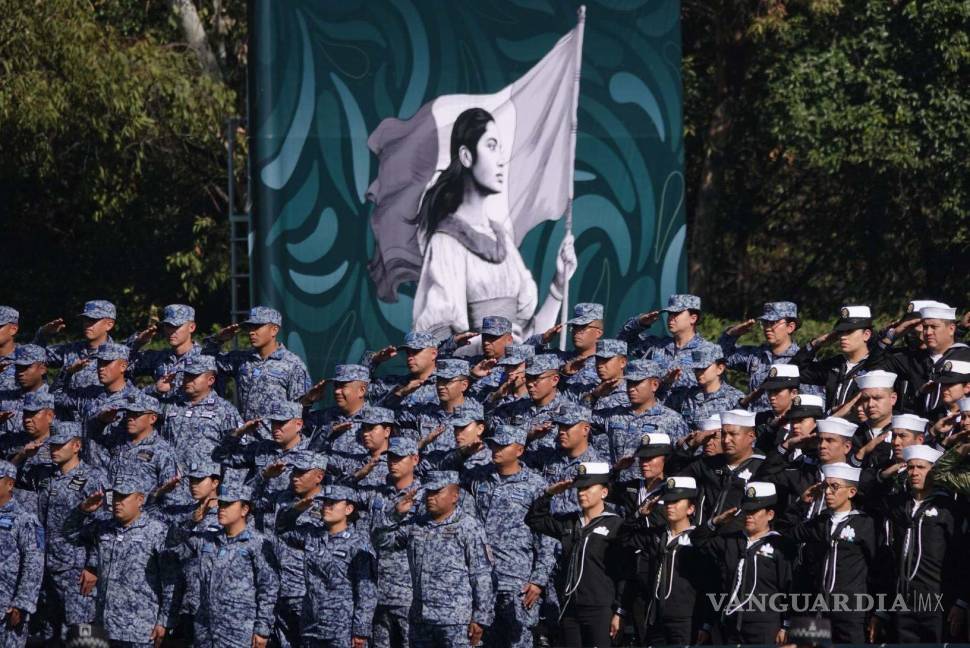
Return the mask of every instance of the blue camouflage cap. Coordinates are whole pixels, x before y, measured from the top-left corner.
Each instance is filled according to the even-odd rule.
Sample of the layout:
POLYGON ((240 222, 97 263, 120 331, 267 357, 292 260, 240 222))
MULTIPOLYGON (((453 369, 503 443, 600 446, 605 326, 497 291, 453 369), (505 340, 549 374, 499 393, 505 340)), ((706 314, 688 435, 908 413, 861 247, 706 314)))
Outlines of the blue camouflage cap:
POLYGON ((607 338, 596 341, 595 356, 599 358, 610 358, 618 356, 625 356, 628 350, 627 343, 621 340, 607 338))
POLYGON ((514 444, 526 445, 527 441, 527 432, 523 427, 514 425, 500 424, 493 431, 486 440, 490 444, 500 445, 504 446, 514 444))
POLYGON ((456 378, 470 376, 470 365, 466 360, 451 358, 436 360, 436 378, 450 380, 456 378))
POLYGON ((208 372, 217 372, 217 366, 216 359, 212 356, 199 354, 188 360, 183 370, 184 374, 199 375, 208 372))
POLYGON ((624 372, 624 378, 631 381, 638 381, 650 378, 662 378, 665 372, 660 364, 654 360, 644 359, 638 359, 628 363, 624 372))
POLYGON ((794 302, 783 301, 781 302, 769 302, 764 304, 763 309, 763 313, 757 319, 767 321, 776 321, 784 319, 788 320, 797 319, 797 306, 794 302))
POLYGON ((157 414, 161 414, 161 405, 157 399, 148 395, 139 393, 133 394, 125 398, 122 404, 122 408, 126 411, 139 413, 150 412, 157 414))
POLYGON ((54 409, 55 405, 55 401, 54 397, 51 393, 44 391, 33 391, 24 395, 22 406, 23 411, 35 412, 47 409, 54 409))
POLYGON ((56 420, 51 422, 50 430, 49 443, 59 445, 67 443, 73 439, 82 437, 82 432, 80 423, 72 421, 62 421, 56 420))
POLYGON ((0 305, 0 325, 15 323, 19 323, 19 312, 11 306, 0 305))
POLYGON ((587 422, 591 420, 591 409, 578 404, 569 402, 564 402, 552 415, 551 420, 558 425, 575 425, 582 422, 587 422))
POLYGON ((535 355, 535 348, 527 344, 508 344, 505 349, 504 356, 496 364, 504 366, 515 366, 526 362, 527 360, 535 355))
POLYGON ((483 318, 482 324, 480 329, 480 333, 493 336, 501 336, 512 332, 512 323, 508 318, 500 316, 487 316, 483 318))
POLYGON ((210 460, 199 458, 189 463, 186 472, 186 476, 190 478, 201 479, 212 476, 221 476, 221 465, 210 460))
POLYGON ((428 348, 437 348, 437 341, 432 333, 424 331, 411 331, 406 334, 403 344, 397 347, 419 351, 428 348))
POLYGON ((16 480, 17 476, 17 470, 15 466, 8 461, 4 460, 0 460, 0 479, 5 478, 10 478, 16 480))
POLYGON ((673 294, 668 297, 667 306, 660 310, 671 313, 678 313, 688 309, 701 311, 701 299, 697 296, 689 294, 673 294))
POLYGON ((356 503, 357 497, 355 490, 348 486, 340 485, 327 485, 322 491, 319 497, 320 499, 332 501, 346 501, 352 503, 356 503))
POLYGON ((246 325, 259 326, 267 324, 274 324, 278 326, 282 326, 282 317, 279 311, 269 307, 263 306, 257 306, 250 309, 247 319, 241 324, 246 325))
POLYGON ((451 484, 459 484, 459 474, 455 471, 429 471, 426 475, 426 479, 424 485, 426 492, 439 490, 451 484))
POLYGON ((694 369, 705 369, 716 362, 724 359, 724 354, 720 345, 714 344, 704 344, 691 352, 691 367, 694 369))
POLYGON ((104 343, 97 348, 95 354, 96 360, 108 362, 120 359, 128 360, 129 356, 129 348, 125 345, 113 343, 104 343))
POLYGON ((114 475, 111 485, 111 490, 124 495, 135 493, 140 493, 147 494, 151 492, 155 485, 148 472, 136 465, 126 465, 114 475))
POLYGON ((484 408, 480 402, 472 399, 466 399, 463 403, 455 408, 450 419, 451 424, 455 427, 463 427, 473 422, 485 420, 484 408))
POLYGON ((272 421, 289 421, 295 419, 302 419, 303 415, 303 407, 299 403, 282 400, 278 400, 271 403, 267 411, 262 418, 272 421))
POLYGON ((225 480, 220 484, 217 497, 220 502, 234 502, 238 501, 251 502, 253 496, 252 487, 237 479, 232 480, 225 480))
POLYGON ((417 442, 413 438, 402 436, 396 436, 389 439, 388 448, 388 453, 398 457, 404 457, 418 454, 417 442))
POLYGON ((78 315, 90 319, 116 319, 116 307, 110 301, 102 300, 93 300, 85 302, 82 312, 78 315))
POLYGON ((316 469, 324 471, 326 470, 328 463, 327 457, 323 454, 307 450, 297 450, 287 454, 285 458, 286 464, 299 471, 306 471, 316 469))
POLYGON ((536 376, 549 371, 558 371, 560 366, 559 356, 552 354, 539 354, 527 359, 525 373, 528 375, 536 376))
POLYGON ((355 381, 370 382, 370 371, 366 366, 357 364, 341 364, 334 367, 334 375, 332 379, 335 382, 351 382, 355 381))
POLYGON ((163 323, 178 327, 188 322, 195 320, 195 311, 193 307, 182 304, 170 304, 165 307, 163 311, 162 322, 163 323))
POLYGON ((31 344, 21 344, 16 347, 14 355, 14 364, 21 366, 28 366, 37 363, 47 363, 47 358, 46 351, 42 346, 31 344))
POLYGON ((585 325, 597 320, 602 320, 604 316, 604 308, 602 304, 592 303, 577 303, 573 309, 573 317, 566 322, 567 325, 585 325))
POLYGON ((395 415, 393 411, 386 408, 367 405, 363 408, 357 416, 360 422, 366 425, 391 424, 395 424, 395 415))

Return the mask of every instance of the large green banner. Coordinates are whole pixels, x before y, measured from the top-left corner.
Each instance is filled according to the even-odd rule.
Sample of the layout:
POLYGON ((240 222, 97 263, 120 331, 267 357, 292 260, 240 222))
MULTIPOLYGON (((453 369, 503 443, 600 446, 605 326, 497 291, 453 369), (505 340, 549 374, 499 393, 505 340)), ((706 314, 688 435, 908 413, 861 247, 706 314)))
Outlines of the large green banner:
POLYGON ((427 0, 252 0, 250 68, 251 179, 254 202, 252 265, 256 303, 275 306, 284 313, 284 344, 306 359, 313 376, 327 376, 335 363, 357 360, 363 351, 399 342, 415 321, 442 334, 475 324, 484 309, 511 316, 523 335, 548 323, 547 305, 556 303, 557 257, 563 256, 569 171, 574 168, 572 228, 577 269, 568 284, 568 300, 605 303, 608 332, 634 313, 654 308, 686 284, 683 155, 681 104, 679 4, 676 0, 594 0, 586 3, 584 29, 577 28, 579 3, 551 0, 427 0), (573 109, 577 124, 574 167, 569 137, 573 109), (509 295, 490 292, 489 283, 511 283, 509 295), (576 62, 581 60, 578 101, 573 101, 576 62), (501 265, 512 274, 481 278, 501 265), (451 201, 446 180, 451 176, 458 195, 451 201))

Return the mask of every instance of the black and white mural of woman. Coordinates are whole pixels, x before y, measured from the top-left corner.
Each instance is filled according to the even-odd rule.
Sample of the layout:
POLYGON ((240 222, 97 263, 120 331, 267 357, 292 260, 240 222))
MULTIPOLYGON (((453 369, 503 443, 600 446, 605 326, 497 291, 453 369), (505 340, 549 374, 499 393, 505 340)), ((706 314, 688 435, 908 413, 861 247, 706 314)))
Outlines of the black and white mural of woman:
POLYGON ((513 322, 513 335, 519 340, 554 326, 561 308, 563 290, 577 267, 572 235, 567 233, 558 250, 555 274, 546 299, 539 310, 536 282, 516 246, 511 220, 496 216, 486 206, 487 197, 504 192, 511 168, 504 154, 501 134, 493 115, 480 107, 462 111, 455 121, 450 136, 450 162, 425 193, 416 217, 423 261, 414 302, 413 329, 431 331, 441 337, 478 328, 485 315, 502 315, 513 322))

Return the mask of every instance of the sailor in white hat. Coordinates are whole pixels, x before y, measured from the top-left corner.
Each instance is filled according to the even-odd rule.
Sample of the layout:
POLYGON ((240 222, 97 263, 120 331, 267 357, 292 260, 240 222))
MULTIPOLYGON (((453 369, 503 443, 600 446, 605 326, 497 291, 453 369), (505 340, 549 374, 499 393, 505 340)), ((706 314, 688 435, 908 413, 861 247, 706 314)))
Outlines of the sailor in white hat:
POLYGON ((861 392, 860 402, 867 418, 859 427, 857 434, 857 443, 864 448, 860 451, 865 460, 861 465, 879 470, 885 467, 891 458, 890 427, 894 408, 897 402, 897 395, 894 389, 898 374, 881 370, 875 370, 855 377, 855 381, 861 392), (881 442, 869 444, 879 437, 881 437, 881 442))

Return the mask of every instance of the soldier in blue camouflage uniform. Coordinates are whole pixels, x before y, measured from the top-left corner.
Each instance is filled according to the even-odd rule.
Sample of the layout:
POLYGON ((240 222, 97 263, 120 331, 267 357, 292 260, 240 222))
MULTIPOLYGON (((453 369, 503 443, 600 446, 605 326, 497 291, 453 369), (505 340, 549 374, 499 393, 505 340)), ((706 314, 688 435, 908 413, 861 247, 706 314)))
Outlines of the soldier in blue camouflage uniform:
POLYGON ((490 647, 532 647, 532 628, 538 623, 541 594, 548 587, 555 558, 555 540, 535 533, 525 523, 525 516, 534 500, 543 494, 546 484, 543 478, 519 462, 526 444, 526 431, 519 427, 500 425, 488 439, 493 461, 491 465, 479 467, 466 473, 462 482, 471 494, 479 517, 482 521, 491 550, 496 584, 495 621, 484 636, 484 645, 490 647))
MULTIPOLYGON (((566 322, 570 329, 573 351, 564 352, 543 350, 537 350, 537 353, 555 353, 559 358, 561 363, 562 383, 559 388, 563 394, 583 394, 594 388, 600 381, 596 373, 595 360, 596 345, 604 333, 604 305, 593 303, 579 303, 574 306, 573 317, 566 322)), ((556 336, 544 342, 546 347, 555 340, 556 336)), ((558 325, 551 332, 559 331, 558 325)))
POLYGON ((611 415, 630 406, 624 374, 627 362, 626 354, 628 349, 624 341, 613 339, 602 339, 597 342, 596 369, 600 383, 578 400, 592 409, 590 444, 594 446, 602 457, 609 455, 609 442, 606 433, 606 422, 611 415))
POLYGON ((367 404, 370 376, 368 368, 362 365, 350 364, 342 364, 335 367, 332 381, 336 406, 310 412, 307 422, 313 450, 326 453, 329 457, 342 456, 353 457, 367 454, 359 440, 360 421, 358 415, 367 404))
POLYGON ((492 414, 494 418, 506 424, 524 427, 530 436, 528 448, 532 451, 540 447, 553 447, 555 443, 552 433, 553 425, 551 421, 552 415, 566 399, 558 392, 559 376, 559 358, 553 354, 539 354, 529 359, 526 364, 526 385, 529 392, 529 398, 515 401, 496 409, 492 414))
POLYGON ((472 400, 466 400, 462 405, 456 408, 448 422, 453 432, 456 447, 449 450, 437 450, 424 453, 418 471, 422 474, 435 470, 455 470, 461 473, 477 466, 491 466, 492 456, 490 450, 482 441, 486 417, 481 404, 472 400))
POLYGON ((145 391, 165 404, 178 398, 186 366, 202 353, 202 347, 193 341, 192 336, 196 329, 194 307, 182 304, 165 305, 160 323, 125 341, 132 349, 130 360, 129 375, 133 377, 152 376, 156 383, 145 391), (159 350, 141 350, 154 336, 159 329, 165 337, 170 348, 159 350))
POLYGON ((669 399, 666 405, 681 412, 686 421, 703 418, 738 407, 744 393, 722 380, 726 365, 723 353, 719 345, 709 344, 693 352, 692 359, 693 369, 698 385, 687 392, 682 402, 678 404, 669 399))
POLYGON ((494 593, 492 581, 491 560, 483 526, 475 517, 462 511, 458 504, 459 497, 458 474, 450 471, 428 473, 424 489, 426 513, 411 519, 405 517, 413 503, 414 493, 410 492, 401 498, 374 533, 376 544, 382 549, 407 547, 413 588, 413 597, 410 615, 411 646, 416 648, 435 647, 465 647, 479 643, 485 627, 491 625, 494 617, 494 593))
MULTIPOLYGON (((379 548, 377 552, 377 604, 374 616, 372 641, 374 648, 402 648, 409 644, 409 629, 408 618, 413 594, 407 552, 405 548, 379 548)), ((398 436, 390 439, 388 450, 388 483, 371 501, 369 518, 373 529, 385 520, 386 512, 394 508, 399 500, 412 491, 415 505, 404 515, 403 524, 411 523, 415 517, 424 513, 423 498, 420 482, 414 475, 419 460, 417 443, 411 438, 398 436)))
POLYGON ((525 367, 527 360, 535 355, 535 347, 525 344, 511 344, 505 347, 505 354, 497 363, 497 367, 504 373, 500 385, 488 395, 483 402, 486 412, 490 413, 499 407, 516 400, 528 398, 528 393, 525 380, 525 367))
POLYGON ((111 484, 112 520, 84 518, 100 509, 103 497, 98 492, 84 500, 64 524, 69 540, 82 539, 88 550, 81 586, 83 594, 96 587, 95 623, 103 627, 114 645, 135 646, 152 646, 165 635, 166 629, 173 620, 172 600, 177 562, 166 547, 167 527, 161 522, 144 513, 143 506, 153 484, 150 477, 142 471, 135 469, 116 474, 111 484))
POLYGON ((360 442, 366 453, 357 456, 333 455, 328 476, 334 481, 357 490, 357 502, 360 507, 358 511, 359 517, 365 518, 371 498, 385 485, 388 472, 386 455, 389 439, 394 430, 395 422, 394 411, 381 407, 366 406, 358 415, 361 424, 360 442))
POLYGON ((5 615, 0 625, 0 647, 19 648, 25 645, 27 637, 28 616, 35 612, 44 569, 44 532, 35 515, 23 509, 13 497, 14 484, 17 474, 16 468, 8 462, 0 460, 0 562, 0 610, 5 615))
POLYGON ((70 416, 67 420, 77 420, 81 423, 84 442, 82 449, 82 458, 90 464, 107 470, 111 457, 110 450, 125 434, 123 413, 125 400, 142 396, 141 392, 124 378, 129 350, 126 346, 111 343, 102 345, 93 357, 97 360, 97 372, 101 385, 81 388, 70 401, 69 410, 79 413, 76 417, 70 416))
POLYGON ((56 319, 42 326, 35 335, 34 343, 46 348, 48 367, 60 369, 55 381, 52 390, 56 392, 62 392, 69 398, 74 398, 83 388, 100 386, 95 358, 100 345, 114 343, 109 332, 114 328, 116 317, 116 308, 112 303, 104 300, 93 300, 85 303, 82 311, 79 315, 85 340, 49 346, 47 342, 49 336, 64 329, 65 325, 63 319, 56 319))
POLYGON ((642 314, 627 321, 618 337, 628 343, 631 358, 645 358, 660 362, 665 370, 673 372, 671 385, 660 395, 662 400, 672 395, 676 396, 697 384, 691 368, 692 352, 708 342, 696 332, 701 312, 701 301, 698 296, 686 294, 674 294, 669 296, 667 306, 661 310, 642 314), (667 312, 667 327, 670 337, 659 337, 649 334, 648 328, 657 320, 661 312, 667 312))
POLYGON ((439 355, 437 343, 433 335, 427 332, 411 331, 405 337, 403 344, 397 347, 390 347, 370 356, 361 363, 369 366, 370 374, 374 373, 380 363, 396 355, 403 350, 406 356, 408 374, 385 376, 373 379, 368 390, 370 403, 398 411, 409 410, 421 405, 438 402, 435 386, 435 363, 439 355))
POLYGON ((17 389, 13 364, 15 357, 16 347, 15 338, 19 330, 19 312, 10 306, 0 305, 0 393, 13 391, 17 389))
POLYGON ((0 458, 8 460, 18 468, 19 474, 16 487, 21 491, 21 502, 32 513, 37 513, 36 493, 42 485, 48 483, 55 469, 51 459, 50 448, 48 444, 51 426, 54 420, 54 400, 51 394, 42 392, 31 392, 25 396, 23 406, 23 427, 21 431, 6 434, 0 437, 0 458))
POLYGON ((46 381, 46 353, 42 347, 31 344, 22 344, 17 346, 12 358, 11 370, 15 378, 14 388, 0 390, 0 436, 21 430, 23 420, 22 416, 24 399, 28 393, 46 394, 50 391, 46 381))
MULTIPOLYGON (((83 595, 80 590, 81 575, 86 559, 86 550, 83 544, 65 532, 65 524, 84 500, 98 493, 106 492, 110 485, 104 472, 85 463, 80 459, 81 441, 81 429, 79 423, 54 421, 48 441, 52 459, 57 471, 50 480, 38 489, 38 516, 46 532, 46 549, 45 576, 41 601, 42 611, 55 641, 64 637, 67 627, 79 623, 91 623, 95 614, 94 595, 83 595)), ((106 518, 108 512, 103 510, 98 513, 106 518)))
POLYGON ((460 359, 443 359, 436 362, 436 387, 438 398, 438 404, 428 404, 409 412, 400 412, 397 417, 402 434, 411 436, 417 440, 430 439, 429 443, 421 448, 422 454, 426 454, 452 450, 456 445, 451 420, 459 409, 470 399, 465 395, 470 385, 470 367, 467 361, 460 359), (437 429, 441 433, 434 434, 437 429))
POLYGON ((356 505, 355 493, 351 488, 339 485, 326 486, 320 497, 323 503, 319 513, 324 525, 296 523, 298 508, 280 517, 278 530, 282 540, 303 549, 305 558, 306 592, 301 619, 301 633, 304 646, 327 648, 366 648, 370 635, 376 600, 376 558, 366 532, 351 524, 356 505))
MULTIPOLYGON (((743 372, 748 375, 749 391, 756 391, 767 377, 772 364, 788 364, 801 347, 791 338, 799 324, 797 305, 791 302, 770 302, 764 304, 763 312, 757 319, 760 323, 766 342, 758 346, 737 346, 737 340, 754 327, 757 322, 753 319, 730 327, 719 337, 718 344, 722 347, 728 368, 743 372)), ((767 394, 762 393, 751 402, 749 409, 760 412, 770 410, 767 394)), ((804 385, 801 392, 819 395, 824 395, 824 389, 811 385, 804 385)))
POLYGON ((228 480, 219 485, 218 519, 222 528, 194 539, 195 553, 188 576, 185 609, 195 615, 194 646, 210 648, 265 648, 273 626, 273 613, 279 587, 276 559, 271 542, 247 523, 250 508, 251 490, 241 483, 228 480))
POLYGON ((178 399, 164 407, 164 421, 161 434, 174 447, 180 465, 185 466, 198 459, 211 461, 213 452, 229 433, 243 425, 243 420, 233 404, 216 394, 213 388, 216 378, 216 365, 214 357, 199 354, 182 364, 181 394, 178 399))
POLYGON ((507 318, 499 316, 485 316, 482 321, 482 325, 479 331, 481 336, 482 353, 468 358, 472 382, 466 395, 483 402, 501 385, 504 375, 498 363, 505 355, 506 349, 513 343, 512 330, 512 322, 507 318))
POLYGON ((280 313, 272 308, 257 306, 250 310, 248 318, 240 325, 248 334, 252 348, 220 353, 218 345, 236 332, 239 327, 231 326, 219 332, 203 349, 203 354, 216 356, 219 372, 234 378, 242 417, 247 421, 259 417, 277 400, 296 401, 306 394, 311 385, 307 369, 303 361, 276 339, 283 321, 280 313))

